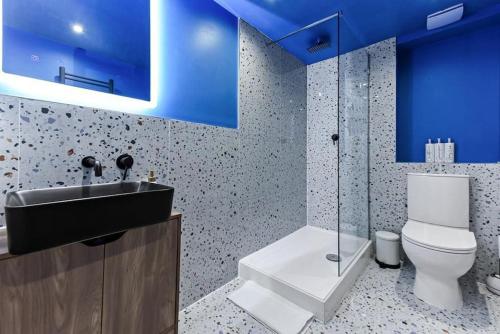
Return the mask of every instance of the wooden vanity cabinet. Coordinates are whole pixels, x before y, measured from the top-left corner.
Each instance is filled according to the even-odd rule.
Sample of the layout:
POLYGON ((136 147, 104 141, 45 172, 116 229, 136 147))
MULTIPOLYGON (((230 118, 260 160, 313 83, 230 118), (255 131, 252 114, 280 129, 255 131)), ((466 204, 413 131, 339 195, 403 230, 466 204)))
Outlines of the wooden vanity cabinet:
POLYGON ((79 244, 75 244, 67 246, 16 257, 11 257, 0 261, 0 334, 8 334, 101 333, 101 319, 103 264, 103 246, 92 248, 79 244))
POLYGON ((103 308, 103 333, 133 334, 138 333, 165 333, 177 327, 177 315, 179 240, 179 224, 173 223, 155 225, 145 228, 129 231, 117 242, 106 245, 105 252, 103 308))
POLYGON ((95 333, 110 334, 152 334, 177 333, 180 235, 181 216, 174 213, 168 222, 128 231, 123 237, 116 241, 102 246, 90 247, 80 244, 74 244, 21 256, 10 257, 6 255, 0 259, 0 334, 69 334, 74 333, 91 334, 95 333))

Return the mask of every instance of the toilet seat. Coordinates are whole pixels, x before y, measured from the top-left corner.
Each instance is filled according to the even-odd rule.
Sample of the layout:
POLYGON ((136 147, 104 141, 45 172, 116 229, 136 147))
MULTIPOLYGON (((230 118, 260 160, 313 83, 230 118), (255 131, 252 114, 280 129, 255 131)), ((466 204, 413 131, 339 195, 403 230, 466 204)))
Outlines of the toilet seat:
POLYGON ((449 227, 445 226, 431 224, 410 220, 409 220, 402 229, 402 234, 406 241, 422 247, 441 252, 459 254, 466 254, 475 253, 477 246, 476 241, 473 233, 466 229, 449 227))

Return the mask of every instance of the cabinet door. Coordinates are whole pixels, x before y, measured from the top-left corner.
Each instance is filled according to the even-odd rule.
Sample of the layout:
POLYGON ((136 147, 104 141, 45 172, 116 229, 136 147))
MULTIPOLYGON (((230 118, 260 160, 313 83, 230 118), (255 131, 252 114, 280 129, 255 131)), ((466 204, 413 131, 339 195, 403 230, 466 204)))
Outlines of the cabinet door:
POLYGON ((104 246, 91 248, 80 244, 66 246, 26 255, 4 259, 0 263, 0 334, 52 334, 61 333, 84 334, 101 333, 101 319, 104 246))
POLYGON ((176 332, 178 307, 177 303, 178 287, 178 247, 180 228, 180 221, 176 219, 163 223, 129 231, 120 239, 105 246, 105 254, 103 316, 103 334, 111 334, 115 333, 126 334, 155 334, 176 332))

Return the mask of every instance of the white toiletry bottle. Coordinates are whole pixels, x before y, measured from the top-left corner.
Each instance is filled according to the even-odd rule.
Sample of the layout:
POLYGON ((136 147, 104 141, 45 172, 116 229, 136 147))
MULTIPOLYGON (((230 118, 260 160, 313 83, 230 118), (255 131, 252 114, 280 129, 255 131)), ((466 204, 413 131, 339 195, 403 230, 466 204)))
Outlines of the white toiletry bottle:
POLYGON ((454 143, 451 142, 451 138, 448 138, 448 142, 446 143, 445 144, 445 162, 448 163, 454 163, 455 161, 455 150, 454 143))
POLYGON ((432 144, 432 140, 430 139, 428 139, 428 143, 425 144, 425 162, 430 163, 435 162, 435 157, 434 144, 432 144))
POLYGON ((441 139, 439 138, 438 137, 437 142, 434 147, 435 149, 435 162, 441 163, 444 162, 445 147, 445 143, 441 143, 441 139))

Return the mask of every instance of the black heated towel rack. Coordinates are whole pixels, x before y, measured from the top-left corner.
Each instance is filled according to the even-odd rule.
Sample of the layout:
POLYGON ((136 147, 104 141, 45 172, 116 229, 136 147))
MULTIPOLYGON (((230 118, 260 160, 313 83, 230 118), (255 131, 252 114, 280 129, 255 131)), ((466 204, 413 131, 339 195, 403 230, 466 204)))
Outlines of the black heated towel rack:
POLYGON ((107 81, 103 81, 85 77, 73 74, 67 73, 65 67, 61 66, 59 69, 59 80, 61 84, 66 84, 67 79, 68 80, 72 81, 100 87, 107 88, 110 93, 114 94, 114 80, 110 79, 107 81))

